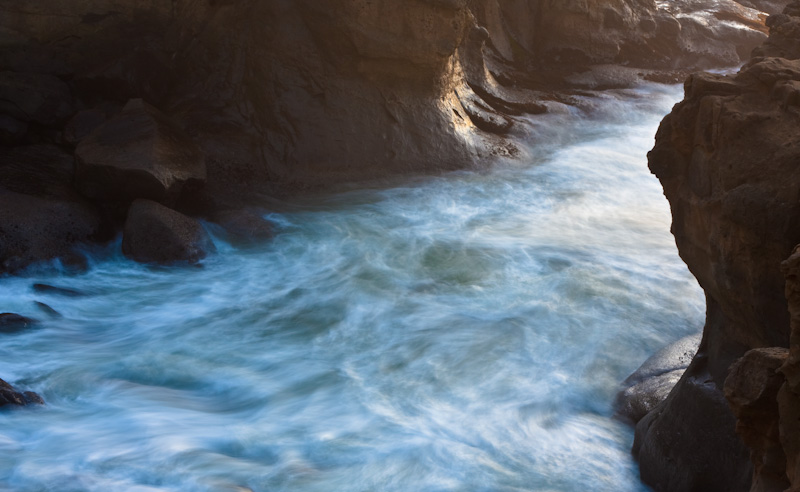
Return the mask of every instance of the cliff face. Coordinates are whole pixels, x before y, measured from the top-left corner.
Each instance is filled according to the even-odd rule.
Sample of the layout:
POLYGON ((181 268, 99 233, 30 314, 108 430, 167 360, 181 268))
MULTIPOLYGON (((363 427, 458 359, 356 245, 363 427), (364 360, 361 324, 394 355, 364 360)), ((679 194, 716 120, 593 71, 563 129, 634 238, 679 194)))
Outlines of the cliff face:
MULTIPOLYGON (((707 321, 697 356, 666 402, 638 424, 635 450, 641 462, 643 478, 660 490, 706 490, 749 490, 751 476, 740 471, 748 468, 749 452, 734 434, 737 423, 720 392, 733 362, 751 349, 789 346, 790 321, 780 264, 800 241, 800 142, 800 53, 797 48, 800 38, 800 3, 794 2, 783 14, 770 17, 771 38, 736 75, 696 74, 687 79, 685 99, 664 119, 649 157, 650 168, 661 181, 673 212, 673 231, 680 254, 707 294, 707 321)), ((760 395, 749 395, 742 378, 766 373, 778 355, 754 353, 748 362, 741 363, 728 392, 739 417, 738 429, 753 452, 757 475, 752 490, 783 490, 785 484, 773 477, 784 473, 767 462, 780 462, 776 449, 753 439, 751 411, 760 395)), ((765 377, 750 385, 775 389, 781 385, 765 377)))

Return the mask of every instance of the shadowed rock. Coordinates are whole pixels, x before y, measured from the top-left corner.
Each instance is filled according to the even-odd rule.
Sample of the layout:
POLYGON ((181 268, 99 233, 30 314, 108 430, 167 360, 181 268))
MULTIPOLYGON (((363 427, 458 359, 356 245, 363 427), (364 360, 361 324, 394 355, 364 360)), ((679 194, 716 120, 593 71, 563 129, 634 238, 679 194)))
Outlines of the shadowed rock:
POLYGON ((12 386, 0 378, 0 408, 7 405, 24 406, 32 404, 44 405, 43 399, 37 394, 33 392, 19 392, 12 386))
POLYGON ((695 353, 700 342, 700 335, 693 335, 682 339, 664 348, 644 362, 640 367, 623 382, 624 389, 619 393, 616 403, 617 415, 636 423, 654 408, 666 399, 672 389, 679 380, 689 365, 695 353))
POLYGON ((212 241, 199 222, 153 201, 140 199, 133 202, 129 210, 123 233, 122 251, 126 256, 138 262, 165 264, 179 262, 195 263, 216 250, 212 241))
POLYGON ((2 313, 0 316, 0 333, 7 334, 15 333, 27 330, 34 327, 38 324, 39 321, 13 313, 2 313))
POLYGON ((76 149, 76 186, 83 195, 91 199, 115 202, 130 201, 137 198, 146 198, 164 202, 174 202, 187 182, 204 182, 206 177, 205 159, 203 154, 178 126, 155 108, 140 99, 129 101, 121 113, 100 126, 81 142, 76 149))
POLYGON ((38 261, 60 259, 63 263, 81 266, 83 257, 74 249, 81 244, 97 239, 101 232, 101 221, 97 210, 88 202, 72 190, 69 184, 72 173, 72 158, 56 147, 40 145, 9 149, 0 148, 0 273, 15 272, 38 261))

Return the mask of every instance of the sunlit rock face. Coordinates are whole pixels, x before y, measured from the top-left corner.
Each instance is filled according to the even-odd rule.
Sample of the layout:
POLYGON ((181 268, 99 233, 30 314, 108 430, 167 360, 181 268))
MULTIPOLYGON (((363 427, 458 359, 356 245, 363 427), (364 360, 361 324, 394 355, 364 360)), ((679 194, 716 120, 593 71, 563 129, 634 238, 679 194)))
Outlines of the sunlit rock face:
MULTIPOLYGON (((733 437, 734 421, 729 411, 713 414, 688 407, 688 395, 699 382, 711 383, 707 400, 717 399, 732 363, 751 349, 766 347, 789 347, 790 324, 781 265, 800 241, 800 168, 800 140, 796 137, 800 122, 800 61, 790 48, 800 40, 792 26, 797 24, 800 4, 796 2, 768 22, 774 37, 734 76, 696 74, 686 82, 686 98, 664 119, 649 157, 650 168, 661 181, 673 213, 673 231, 680 254, 707 294, 707 319, 703 339, 697 356, 664 406, 657 409, 637 427, 637 447, 644 478, 661 490, 686 490, 700 475, 688 476, 684 471, 699 459, 715 464, 705 472, 729 478, 746 466, 740 444, 718 447, 718 441, 733 437), (698 437, 710 428, 717 437, 712 443, 698 437), (666 436, 680 436, 668 448, 662 444, 666 436)), ((746 380, 749 370, 739 369, 729 387, 740 388, 757 385, 746 380)), ((748 443, 756 442, 740 419, 740 428, 748 443)), ((764 470, 764 460, 756 460, 757 474, 764 470)), ((768 446, 758 444, 757 456, 763 455, 768 446)), ((735 405, 740 416, 745 414, 741 402, 735 405)), ((736 490, 749 488, 749 479, 736 490)))

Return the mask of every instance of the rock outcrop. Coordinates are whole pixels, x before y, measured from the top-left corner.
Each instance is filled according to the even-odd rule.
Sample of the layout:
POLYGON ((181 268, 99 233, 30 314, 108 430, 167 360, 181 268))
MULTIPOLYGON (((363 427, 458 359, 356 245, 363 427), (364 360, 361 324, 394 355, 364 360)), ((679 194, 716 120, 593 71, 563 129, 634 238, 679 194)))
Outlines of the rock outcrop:
POLYGON ((183 262, 194 264, 216 250, 213 242, 199 222, 153 201, 138 198, 130 207, 123 231, 122 251, 128 257, 138 262, 164 264, 183 262))
MULTIPOLYGON (((773 352, 752 352, 731 371, 731 365, 751 349, 789 347, 790 322, 780 265, 800 240, 800 138, 800 62, 796 48, 800 43, 800 30, 794 29, 800 19, 800 2, 793 2, 782 14, 769 18, 772 37, 735 76, 696 74, 687 79, 685 97, 662 122, 649 158, 650 168, 661 182, 673 213, 673 231, 680 254, 707 295, 707 317, 702 342, 693 362, 667 400, 638 424, 635 452, 640 460, 643 479, 659 490, 699 490, 696 485, 710 478, 706 490, 782 490, 776 438, 772 424, 754 423, 774 393, 777 382, 769 373, 778 360, 773 352), (726 378, 730 399, 740 423, 721 397, 726 378), (740 473, 750 467, 748 456, 752 454, 755 465, 755 480, 740 473), (697 462, 710 463, 703 469, 696 469, 697 462), (737 424, 743 440, 733 434, 737 424)), ((789 460, 797 463, 797 433, 791 436, 788 450, 783 430, 780 439, 789 460)), ((792 407, 790 384, 780 390, 786 408, 792 407)), ((800 486, 790 473, 788 479, 795 488, 800 486)))

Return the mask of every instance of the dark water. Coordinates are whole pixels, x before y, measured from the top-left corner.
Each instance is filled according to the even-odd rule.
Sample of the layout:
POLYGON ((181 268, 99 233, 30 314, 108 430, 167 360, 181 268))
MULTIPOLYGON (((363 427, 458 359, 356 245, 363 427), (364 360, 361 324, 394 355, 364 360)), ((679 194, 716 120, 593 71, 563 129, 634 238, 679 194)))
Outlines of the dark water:
POLYGON ((592 115, 562 115, 530 123, 543 138, 521 164, 482 173, 464 172, 298 199, 271 216, 281 232, 273 242, 242 251, 217 240, 220 251, 200 268, 154 269, 128 262, 117 253, 102 253, 90 271, 76 276, 51 272, 0 280, 0 309, 46 319, 33 302, 44 301, 63 315, 30 332, 4 337, 0 352, 0 377, 43 395, 47 407, 0 412, 0 490, 29 491, 517 491, 641 491, 637 468, 629 456, 632 430, 610 418, 617 385, 652 352, 700 327, 704 308, 701 292, 679 259, 669 229, 669 210, 658 183, 647 171, 645 156, 660 119, 680 95, 676 87, 654 86, 597 99, 592 115), (86 297, 71 298, 33 292, 35 281, 86 291, 86 297))

